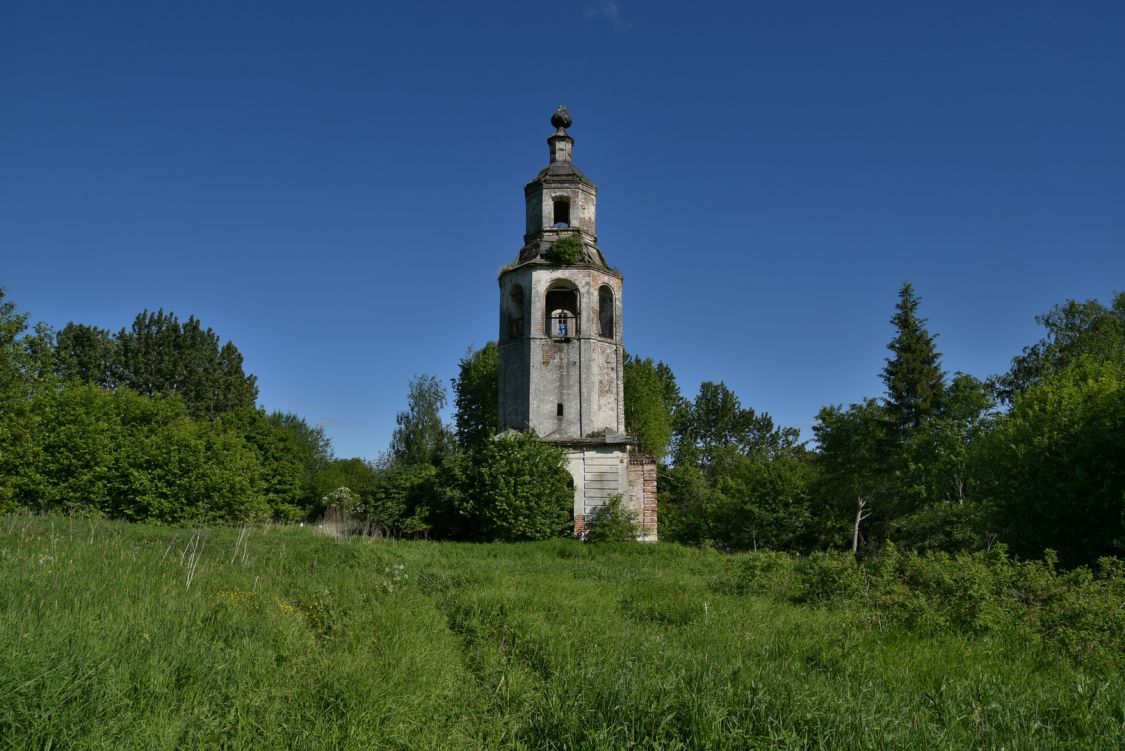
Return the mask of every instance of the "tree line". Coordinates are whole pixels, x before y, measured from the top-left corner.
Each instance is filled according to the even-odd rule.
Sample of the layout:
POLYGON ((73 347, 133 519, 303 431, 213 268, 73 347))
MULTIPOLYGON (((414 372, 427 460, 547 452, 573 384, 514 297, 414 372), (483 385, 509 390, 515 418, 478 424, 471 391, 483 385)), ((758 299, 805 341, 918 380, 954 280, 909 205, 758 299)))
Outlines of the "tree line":
MULTIPOLYGON (((117 333, 73 321, 57 332, 44 324, 32 326, 0 287, 0 512, 21 507, 42 512, 92 513, 134 521, 189 523, 316 520, 332 506, 384 534, 487 540, 540 539, 565 534, 570 528, 571 493, 561 451, 522 434, 495 441, 485 423, 495 424, 496 394, 477 405, 459 399, 460 423, 474 434, 452 432, 439 415, 447 399, 443 386, 434 377, 420 376, 410 384, 407 410, 400 414, 389 451, 377 459, 336 458, 324 430, 291 413, 267 412, 257 406, 257 381, 244 371, 242 353, 193 316, 183 321, 171 312, 145 310, 117 333)), ((461 375, 468 390, 474 373, 467 363, 461 375)), ((487 373, 495 387, 495 365, 487 373)))
POLYGON ((334 482, 331 444, 324 432, 293 413, 267 413, 256 406, 258 390, 255 377, 244 372, 241 352, 193 317, 181 322, 173 313, 144 311, 117 333, 85 324, 70 323, 58 332, 41 323, 29 328, 28 319, 0 289, 0 510, 22 506, 33 510, 95 513, 136 521, 192 523, 303 519, 315 513, 334 482))
MULTIPOLYGON (((797 431, 775 426, 769 418, 743 406, 723 383, 703 383, 694 401, 678 398, 673 388, 631 406, 658 415, 656 437, 646 438, 647 418, 631 427, 656 453, 667 451, 660 506, 662 538, 740 549, 769 549, 805 552, 821 549, 849 550, 864 556, 891 542, 903 550, 956 552, 983 550, 1000 541, 1021 556, 1038 558, 1051 548, 1066 565, 1087 563, 1125 551, 1125 294, 1115 294, 1110 304, 1069 300, 1037 318, 1044 335, 1013 358, 1009 371, 982 380, 964 373, 947 374, 913 286, 902 286, 891 320, 895 330, 881 374, 885 392, 850 404, 825 406, 816 417, 811 445, 799 442, 797 431), (674 427, 666 443, 665 419, 674 427)), ((633 369, 659 370, 647 362, 631 361, 633 369)))
MULTIPOLYGON (((881 373, 885 392, 845 405, 826 405, 815 418, 812 442, 747 405, 722 381, 704 381, 693 399, 684 398, 669 365, 627 354, 624 365, 627 432, 660 461, 660 532, 663 540, 733 549, 849 550, 863 557, 891 541, 900 549, 950 552, 984 550, 1001 541, 1021 556, 1038 557, 1051 548, 1065 564, 1078 564, 1121 553, 1125 536, 1125 293, 1109 302, 1069 300, 1037 318, 1044 335, 1013 358, 1009 371, 982 379, 963 373, 947 374, 913 286, 901 288, 891 319, 895 331, 881 373)), ((459 539, 533 539, 568 534, 571 498, 561 450, 518 434, 496 439, 499 350, 494 342, 464 355, 452 385, 453 421, 442 421, 450 393, 434 375, 413 378, 388 451, 376 460, 335 458, 324 432, 292 414, 266 413, 256 406, 257 382, 244 372, 239 351, 193 317, 181 322, 171 313, 145 311, 117 334, 73 322, 57 332, 34 326, 0 293, 0 505, 63 510, 88 509, 124 518, 163 521, 315 518, 330 504, 388 534, 459 539)))
MULTIPOLYGON (((1039 558, 1050 548, 1065 565, 1076 565, 1123 553, 1125 533, 1125 294, 1115 294, 1110 303, 1069 300, 1036 318, 1044 335, 1013 358, 1009 371, 981 379, 965 373, 946 373, 914 287, 902 286, 890 320, 895 330, 881 372, 884 392, 846 405, 827 405, 815 416, 812 441, 748 406, 722 381, 704 381, 692 400, 684 397, 668 364, 627 354, 624 364, 626 430, 660 462, 660 533, 663 540, 735 550, 779 550, 802 553, 833 548, 867 556, 891 542, 901 550, 950 553, 986 550, 1001 542, 1020 557, 1039 558)), ((507 443, 496 441, 499 350, 494 342, 464 355, 452 384, 453 424, 441 422, 448 394, 437 377, 414 378, 389 451, 378 468, 373 466, 356 508, 395 531, 468 539, 527 539, 536 535, 565 534, 569 493, 561 489, 565 476, 556 471, 558 501, 537 506, 546 490, 520 495, 532 479, 496 456, 507 443), (473 515, 485 507, 534 516, 550 508, 554 521, 535 532, 498 531, 473 515)), ((562 464, 560 452, 538 445, 555 458, 543 464, 562 464)))

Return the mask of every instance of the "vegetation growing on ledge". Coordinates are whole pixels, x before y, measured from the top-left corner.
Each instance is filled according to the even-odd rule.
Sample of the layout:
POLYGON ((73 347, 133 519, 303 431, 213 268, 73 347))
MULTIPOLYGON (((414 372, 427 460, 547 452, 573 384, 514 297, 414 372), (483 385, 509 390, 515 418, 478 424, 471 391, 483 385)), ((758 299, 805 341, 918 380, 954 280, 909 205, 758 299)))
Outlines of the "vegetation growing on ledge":
POLYGON ((584 247, 580 236, 576 234, 563 236, 550 246, 544 254, 544 258, 551 263, 562 265, 573 265, 578 263, 582 260, 584 247))

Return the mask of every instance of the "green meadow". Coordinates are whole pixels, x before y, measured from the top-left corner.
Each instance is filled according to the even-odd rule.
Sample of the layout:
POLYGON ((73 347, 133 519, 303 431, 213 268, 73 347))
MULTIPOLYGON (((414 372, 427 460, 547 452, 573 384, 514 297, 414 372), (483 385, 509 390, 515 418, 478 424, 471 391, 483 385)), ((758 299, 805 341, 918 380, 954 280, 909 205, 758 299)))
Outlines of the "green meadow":
POLYGON ((993 613, 987 629, 873 617, 869 602, 845 597, 802 602, 779 595, 788 585, 746 586, 746 573, 764 569, 751 558, 663 544, 590 545, 568 540, 520 544, 471 544, 332 538, 309 526, 191 529, 122 524, 76 517, 0 517, 0 747, 24 749, 167 749, 200 748, 391 749, 1120 748, 1125 738, 1125 691, 1117 633, 1100 633, 1101 652, 1064 648, 1052 626, 1038 630, 1006 625, 1003 612, 993 613))

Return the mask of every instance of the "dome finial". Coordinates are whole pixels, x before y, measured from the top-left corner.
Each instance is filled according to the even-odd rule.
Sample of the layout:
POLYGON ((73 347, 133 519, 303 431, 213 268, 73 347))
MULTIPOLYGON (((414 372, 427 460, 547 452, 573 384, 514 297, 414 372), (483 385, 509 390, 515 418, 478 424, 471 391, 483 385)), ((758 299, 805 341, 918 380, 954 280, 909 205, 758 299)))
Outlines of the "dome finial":
POLYGON ((559 130, 565 132, 565 129, 570 127, 573 121, 565 105, 560 105, 555 111, 551 117, 550 121, 552 125, 559 130))

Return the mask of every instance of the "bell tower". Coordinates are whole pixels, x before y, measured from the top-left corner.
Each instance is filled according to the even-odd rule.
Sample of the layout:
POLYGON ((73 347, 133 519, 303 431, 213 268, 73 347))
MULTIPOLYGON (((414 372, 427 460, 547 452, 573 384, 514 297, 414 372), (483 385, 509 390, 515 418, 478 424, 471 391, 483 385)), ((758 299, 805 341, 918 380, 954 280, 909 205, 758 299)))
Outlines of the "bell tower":
POLYGON ((620 493, 642 520, 646 539, 656 539, 655 462, 634 452, 634 441, 625 435, 622 327, 622 275, 608 266, 596 240, 597 188, 573 163, 572 119, 565 107, 559 107, 550 119, 555 132, 547 138, 550 161, 524 189, 526 223, 522 249, 514 262, 500 271, 499 392, 499 429, 532 430, 542 440, 565 447, 575 490, 574 515, 576 533, 585 531, 586 517, 607 502, 611 494, 620 493), (651 504, 645 501, 643 489, 651 485, 651 504))

